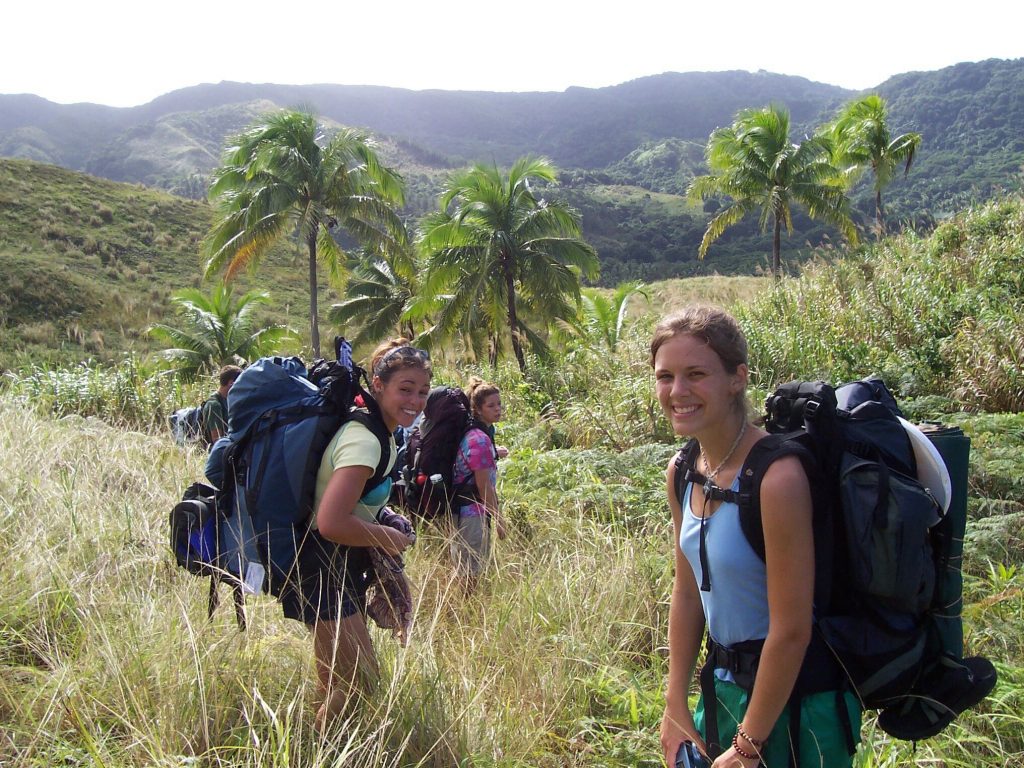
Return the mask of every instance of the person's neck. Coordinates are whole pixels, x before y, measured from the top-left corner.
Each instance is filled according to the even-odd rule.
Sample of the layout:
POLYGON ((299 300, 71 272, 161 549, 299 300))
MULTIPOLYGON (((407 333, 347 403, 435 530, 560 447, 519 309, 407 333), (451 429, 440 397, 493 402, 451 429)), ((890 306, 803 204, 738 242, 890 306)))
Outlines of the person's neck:
POLYGON ((745 416, 729 419, 726 423, 715 429, 696 436, 706 459, 710 465, 709 469, 717 466, 728 458, 730 460, 735 456, 739 449, 738 441, 743 442, 740 434, 744 429, 746 422, 745 416))
POLYGON ((397 419, 393 419, 383 412, 375 396, 371 391, 368 395, 374 402, 375 408, 371 409, 368 403, 364 403, 372 414, 375 410, 379 414, 385 426, 390 433, 392 433, 399 427, 399 422, 397 419))

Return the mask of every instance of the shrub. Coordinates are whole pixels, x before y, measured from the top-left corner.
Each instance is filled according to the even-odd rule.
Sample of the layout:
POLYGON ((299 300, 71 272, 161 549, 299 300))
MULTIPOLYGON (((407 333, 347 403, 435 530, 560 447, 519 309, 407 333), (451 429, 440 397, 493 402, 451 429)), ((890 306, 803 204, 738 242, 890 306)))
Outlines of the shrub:
POLYGON ((1024 375, 1020 374, 1024 345, 1022 296, 1024 289, 1024 201, 1000 202, 966 213, 943 225, 929 241, 909 232, 834 261, 820 259, 807 267, 799 278, 782 281, 736 312, 748 338, 755 383, 767 389, 784 380, 821 378, 844 381, 879 373, 900 397, 939 396, 955 399, 970 409, 1013 410, 1024 408, 1024 375))

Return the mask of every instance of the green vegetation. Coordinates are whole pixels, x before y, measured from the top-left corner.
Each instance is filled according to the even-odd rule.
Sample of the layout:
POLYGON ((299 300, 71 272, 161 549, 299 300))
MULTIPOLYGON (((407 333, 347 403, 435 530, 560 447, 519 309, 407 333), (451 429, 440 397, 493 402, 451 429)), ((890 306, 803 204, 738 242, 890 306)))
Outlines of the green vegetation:
POLYGON ((345 300, 332 306, 328 314, 330 321, 340 328, 351 329, 347 331, 354 345, 361 345, 378 341, 397 331, 410 339, 417 335, 413 321, 405 319, 405 314, 417 292, 418 280, 415 271, 409 268, 400 270, 401 265, 392 266, 386 259, 373 259, 357 265, 346 286, 345 300))
POLYGON ((692 198, 700 200, 718 196, 727 199, 724 208, 716 213, 708 224, 698 252, 700 259, 705 256, 709 247, 729 227, 752 212, 758 211, 761 230, 772 227, 772 273, 778 279, 781 275, 781 232, 784 225, 790 235, 793 230, 791 207, 798 204, 804 207, 813 218, 820 218, 838 227, 850 242, 857 243, 857 233, 848 212, 849 204, 841 185, 839 170, 830 162, 828 145, 819 139, 807 138, 799 144, 791 143, 789 112, 772 106, 759 110, 745 110, 738 114, 732 126, 718 129, 712 133, 707 149, 707 160, 711 173, 692 180, 688 193, 692 198))
POLYGON ((675 449, 654 397, 646 347, 652 321, 672 304, 697 297, 734 304, 751 338, 752 364, 761 390, 789 376, 843 378, 878 371, 896 388, 909 415, 960 425, 972 439, 964 614, 968 651, 996 659, 1001 679, 994 695, 935 738, 914 746, 889 740, 868 717, 856 767, 938 763, 951 768, 996 768, 1024 761, 1024 723, 1018 703, 1024 690, 1024 539, 1024 417, 1017 413, 966 413, 959 406, 1016 410, 1017 337, 1024 247, 1024 200, 1008 199, 957 216, 928 239, 905 233, 843 257, 827 252, 799 279, 712 278, 656 284, 631 297, 622 324, 616 311, 614 350, 599 333, 572 339, 547 358, 529 357, 525 374, 511 361, 492 369, 440 368, 436 380, 459 383, 474 371, 500 383, 510 420, 500 426, 500 440, 512 450, 503 464, 500 491, 513 534, 499 545, 497 565, 474 598, 464 603, 449 590, 444 542, 426 531, 407 562, 418 595, 412 644, 403 650, 382 634, 374 638, 383 660, 383 684, 324 741, 313 735, 310 639, 268 599, 254 600, 247 635, 239 636, 229 609, 206 621, 206 583, 176 568, 166 547, 166 514, 186 485, 201 474, 202 453, 175 447, 166 432, 166 414, 210 385, 207 379, 184 391, 174 378, 133 364, 9 374, 0 402, 0 557, 8 566, 0 591, 0 762, 20 767, 85 763, 108 766, 214 764, 228 768, 262 765, 359 766, 658 766, 671 548, 663 469, 675 449))
POLYGON ((975 209, 941 225, 929 239, 911 233, 887 239, 854 254, 820 251, 820 260, 797 279, 787 281, 759 296, 740 315, 749 336, 752 363, 758 380, 765 388, 786 379, 824 377, 848 381, 870 371, 878 373, 902 396, 942 398, 948 410, 1016 411, 1024 408, 1024 371, 1022 365, 1024 314, 1024 202, 1010 198, 975 209))
POLYGON ((381 164, 365 135, 352 130, 340 130, 326 142, 314 115, 296 111, 283 111, 268 115, 241 135, 230 140, 222 166, 215 170, 209 196, 218 202, 218 217, 205 242, 207 277, 226 269, 226 280, 248 266, 254 267, 273 246, 296 230, 308 253, 310 339, 314 358, 320 355, 317 273, 319 261, 323 261, 336 284, 347 271, 349 257, 332 233, 336 227, 376 253, 395 254, 406 246, 406 229, 392 206, 403 204, 402 181, 396 172, 381 164))
POLYGON ((825 127, 823 133, 832 143, 833 162, 852 181, 870 169, 875 193, 875 207, 876 229, 879 234, 885 234, 885 223, 881 191, 891 183, 898 166, 904 165, 904 176, 908 173, 922 141, 920 133, 905 133, 891 139, 887 119, 885 101, 875 93, 847 104, 832 124, 825 127))
POLYGON ((426 303, 444 299, 433 328, 425 338, 446 340, 457 331, 467 336, 482 331, 492 361, 496 361, 508 338, 521 370, 526 370, 523 340, 528 340, 536 351, 546 349, 543 334, 553 320, 575 318, 580 300, 580 278, 596 279, 599 261, 592 247, 581 239, 578 214, 560 202, 539 197, 530 186, 555 181, 556 169, 545 160, 529 157, 518 159, 506 173, 493 166, 478 165, 467 172, 452 174, 440 199, 440 210, 425 219, 420 244, 426 263, 426 276, 422 288, 426 303), (539 319, 542 327, 532 330, 524 320, 530 315, 539 319))
POLYGON ((258 305, 267 301, 270 295, 265 292, 250 291, 234 300, 231 285, 221 282, 208 294, 196 289, 181 289, 171 298, 185 327, 157 324, 150 327, 147 332, 153 337, 176 346, 166 350, 161 354, 173 363, 180 376, 186 380, 191 380, 201 372, 213 373, 223 365, 244 363, 275 352, 284 340, 297 341, 297 336, 292 330, 282 326, 255 327, 253 313, 258 305))
MULTIPOLYGON (((342 129, 321 148, 315 120, 296 113, 248 133, 222 170, 220 221, 209 206, 24 161, 0 161, 0 367, 0 495, 0 761, 3 765, 216 766, 658 766, 671 548, 663 473, 674 443, 654 397, 646 346, 654 319, 683 301, 714 301, 734 308, 749 336, 755 402, 783 379, 822 377, 836 382, 877 372, 894 388, 908 416, 960 425, 972 440, 964 613, 969 651, 996 659, 1002 679, 994 695, 937 738, 916 746, 891 742, 869 716, 857 768, 916 763, 984 768, 1024 763, 1024 631, 1024 415, 1022 276, 1024 272, 1024 200, 1009 196, 946 219, 930 235, 911 230, 846 251, 830 244, 835 232, 761 194, 804 175, 831 206, 834 172, 816 138, 793 145, 781 111, 744 112, 712 142, 711 167, 732 199, 695 205, 680 194, 700 171, 700 143, 635 125, 636 104, 628 116, 608 107, 607 121, 573 121, 578 158, 616 151, 603 170, 573 168, 560 176, 545 162, 521 159, 506 173, 495 164, 449 173, 463 164, 409 142, 382 142, 380 154, 366 155, 363 135, 342 129), (437 383, 461 383, 474 372, 499 383, 510 419, 499 428, 511 457, 503 462, 501 495, 513 534, 499 545, 497 566, 471 601, 457 600, 449 584, 444 542, 427 530, 407 561, 418 599, 413 644, 403 650, 380 635, 384 682, 323 741, 313 735, 310 639, 267 599, 255 601, 248 634, 238 636, 229 610, 205 621, 206 585, 175 568, 166 546, 166 516, 186 485, 201 475, 203 454, 171 444, 166 416, 214 388, 197 359, 260 353, 227 341, 229 327, 268 328, 291 323, 290 307, 338 299, 339 286, 316 282, 317 259, 326 260, 334 277, 355 270, 330 320, 363 345, 397 329, 432 340, 437 383), (715 277, 649 282, 659 276, 710 271, 694 259, 709 217, 722 224, 752 199, 762 211, 720 234, 714 266, 751 271, 764 222, 793 222, 789 253, 814 251, 812 263, 794 278, 715 277), (363 211, 326 182, 350 165, 374 175, 382 206, 363 211), (260 263, 260 274, 237 274, 238 303, 226 288, 201 284, 197 250, 213 226, 211 272, 260 263), (197 381, 158 365, 149 327, 160 328, 196 361, 197 381), (427 221, 427 260, 403 247, 399 219, 430 211, 442 189, 441 212, 427 221), (406 207, 396 214, 398 177, 383 166, 397 156, 408 173, 406 207), (597 259, 588 243, 599 248, 604 279, 619 289, 583 288, 580 281, 596 278, 597 259), (310 176, 284 161, 291 148, 309 160, 310 176), (780 159, 788 180, 770 175, 764 158, 780 159), (358 261, 347 236, 372 244, 358 261), (349 236, 328 233, 332 216, 349 236)), ((891 220, 904 220, 905 188, 884 176, 909 163, 917 142, 886 135, 907 120, 899 97, 887 90, 888 109, 868 142, 844 142, 865 129, 859 112, 835 136, 844 168, 863 167, 880 147, 879 175, 862 182, 879 208, 884 186, 891 220)), ((1018 70, 999 62, 942 72, 961 129, 976 92, 1000 93, 1018 70)), ((496 156, 517 146, 516 124, 557 125, 549 113, 515 110, 489 120, 496 156)), ((798 125, 809 128, 842 92, 811 84, 795 95, 798 125)), ((200 133, 221 122, 196 122, 181 111, 147 138, 138 128, 124 147, 167 146, 168 127, 200 133)), ((950 133, 930 111, 918 168, 950 133)), ((1008 144, 984 159, 1024 157, 1024 147, 1000 125, 1008 144)), ((665 114, 691 130, 714 116, 665 114)), ((631 94, 664 93, 649 79, 630 85, 631 94)), ((748 105, 752 95, 738 88, 729 98, 748 105)), ((125 152, 125 169, 142 160, 125 152)))
MULTIPOLYGON (((63 366, 87 360, 110 362, 121 360, 125 354, 148 355, 160 347, 144 330, 155 323, 175 323, 175 313, 170 294, 181 287, 202 285, 198 249, 214 218, 209 206, 134 185, 120 184, 29 161, 0 159, 0 262, 4 274, 0 287, 0 368, 18 369, 34 365, 63 366)), ((257 326, 294 325, 301 321, 308 294, 305 270, 296 264, 297 252, 282 243, 265 260, 261 277, 273 288, 269 302, 254 312, 257 326)), ((252 278, 242 275, 236 283, 240 292, 256 286, 252 278)))
MULTIPOLYGON (((649 282, 672 277, 747 273, 771 269, 764 257, 771 241, 751 219, 734 226, 718 240, 707 263, 696 257, 708 216, 715 214, 714 201, 679 216, 671 209, 685 206, 681 197, 692 179, 707 172, 702 158, 710 132, 731 123, 737 111, 769 103, 785 105, 791 112, 794 136, 811 135, 849 100, 865 96, 836 87, 768 73, 722 72, 657 75, 608 88, 524 94, 417 92, 367 87, 258 85, 221 83, 176 91, 143 106, 124 110, 88 105, 56 105, 31 96, 0 96, 0 154, 62 165, 119 180, 159 186, 193 198, 203 197, 225 135, 235 135, 269 110, 301 104, 316 110, 331 133, 344 124, 373 132, 381 160, 401 173, 406 183, 406 205, 401 213, 408 223, 433 210, 446 173, 478 161, 508 165, 523 154, 543 154, 563 169, 560 181, 572 195, 559 196, 581 213, 584 239, 599 251, 603 286, 637 279, 649 282)), ((956 211, 1020 187, 1024 145, 1018 126, 1024 122, 1024 60, 968 62, 936 71, 901 74, 871 90, 886 101, 887 125, 893 135, 916 132, 923 137, 911 179, 896 178, 886 189, 886 219, 894 228, 912 227, 924 233, 956 211)), ((810 256, 813 249, 838 237, 833 228, 797 212, 793 218, 794 236, 784 239, 781 252, 791 271, 810 256)), ((853 191, 853 219, 863 227, 875 217, 877 194, 867 177, 853 191)))

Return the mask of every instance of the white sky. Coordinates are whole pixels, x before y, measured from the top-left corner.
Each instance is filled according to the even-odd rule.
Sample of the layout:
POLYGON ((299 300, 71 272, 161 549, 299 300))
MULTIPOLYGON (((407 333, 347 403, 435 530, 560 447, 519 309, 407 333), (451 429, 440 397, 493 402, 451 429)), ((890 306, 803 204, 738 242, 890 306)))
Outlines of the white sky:
POLYGON ((601 87, 667 71, 767 70, 855 89, 871 87, 900 72, 937 69, 963 61, 1024 57, 1024 4, 1011 0, 975 0, 964 2, 845 0, 769 3, 746 0, 619 0, 513 0, 509 2, 452 0, 234 0, 130 0, 13 0, 0 15, 0 94, 32 93, 60 103, 91 102, 116 106, 140 105, 177 88, 224 80, 294 84, 318 83, 383 85, 415 89, 514 91, 560 91, 572 85, 601 87))

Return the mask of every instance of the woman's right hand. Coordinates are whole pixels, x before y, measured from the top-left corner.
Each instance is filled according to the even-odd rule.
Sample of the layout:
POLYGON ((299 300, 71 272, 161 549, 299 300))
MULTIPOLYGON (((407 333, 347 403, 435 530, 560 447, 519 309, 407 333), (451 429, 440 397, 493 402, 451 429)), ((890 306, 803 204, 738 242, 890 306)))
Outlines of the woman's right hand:
POLYGON ((380 546, 387 554, 398 555, 414 543, 415 539, 414 535, 407 534, 397 529, 382 525, 380 527, 382 533, 380 546))
POLYGON ((683 741, 689 740, 693 742, 703 754, 706 754, 706 745, 698 733, 691 714, 687 708, 683 707, 681 711, 677 711, 670 707, 666 707, 661 726, 660 739, 663 752, 663 757, 668 768, 674 768, 676 756, 683 741))

